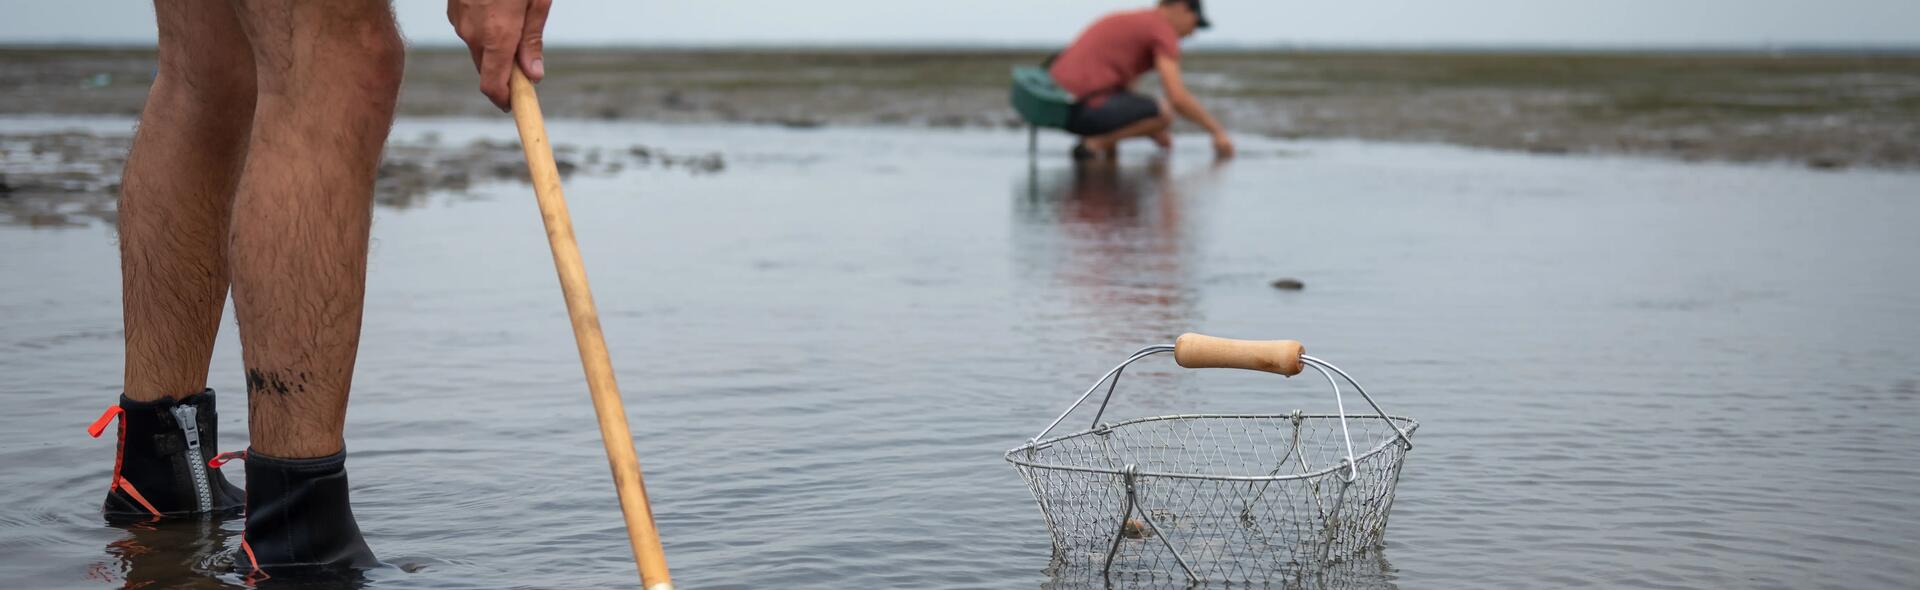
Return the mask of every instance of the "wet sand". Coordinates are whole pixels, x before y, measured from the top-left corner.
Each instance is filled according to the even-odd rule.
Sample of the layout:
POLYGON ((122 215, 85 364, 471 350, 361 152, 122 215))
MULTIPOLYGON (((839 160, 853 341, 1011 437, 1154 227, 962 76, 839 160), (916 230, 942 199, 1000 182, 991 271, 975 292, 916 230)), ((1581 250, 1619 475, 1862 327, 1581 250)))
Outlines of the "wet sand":
MULTIPOLYGON (((94 220, 114 222, 120 177, 132 138, 132 126, 121 123, 100 124, 99 118, 49 118, 30 124, 16 120, 0 124, 0 166, 0 224, 39 227, 80 227, 94 220)), ((434 131, 396 137, 388 143, 377 179, 375 198, 379 205, 403 209, 420 205, 430 193, 462 193, 479 184, 500 181, 526 181, 529 174, 517 141, 478 139, 462 143, 445 141, 434 131)), ((606 176, 632 169, 656 168, 681 170, 691 174, 723 173, 727 164, 720 152, 680 153, 644 145, 583 147, 562 143, 555 146, 556 162, 563 177, 579 175, 606 176)))
MULTIPOLYGON (((1290 138, 1342 138, 1443 143, 1542 153, 1631 153, 1695 160, 1787 161, 1822 169, 1858 166, 1920 168, 1920 56, 1817 55, 1813 56, 1463 53, 1267 52, 1193 52, 1188 61, 1189 83, 1239 134, 1290 138)), ((1019 127, 1004 98, 1009 66, 1040 61, 1042 52, 1005 50, 759 50, 555 49, 550 56, 543 105, 551 116, 659 122, 740 122, 807 128, 831 125, 894 125, 936 127, 1019 127)), ((153 73, 153 53, 145 49, 0 49, 0 114, 137 115, 153 73)), ((475 92, 469 57, 464 51, 421 49, 410 53, 402 116, 485 116, 495 111, 475 92)))

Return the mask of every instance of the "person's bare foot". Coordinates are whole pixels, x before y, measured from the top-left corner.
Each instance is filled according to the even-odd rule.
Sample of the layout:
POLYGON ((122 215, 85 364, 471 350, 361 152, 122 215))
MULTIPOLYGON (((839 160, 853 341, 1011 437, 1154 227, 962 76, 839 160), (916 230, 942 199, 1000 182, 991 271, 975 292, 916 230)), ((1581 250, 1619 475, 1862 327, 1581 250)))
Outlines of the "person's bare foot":
POLYGON ((1117 159, 1117 141, 1098 138, 1086 138, 1073 148, 1074 159, 1083 161, 1102 160, 1111 161, 1117 159))
POLYGON ((1150 136, 1153 142, 1159 147, 1164 150, 1172 148, 1173 141, 1169 130, 1163 130, 1150 136))
POLYGON ((1117 142, 1103 138, 1093 137, 1089 137, 1081 143, 1087 150, 1103 157, 1110 157, 1116 152, 1117 142))

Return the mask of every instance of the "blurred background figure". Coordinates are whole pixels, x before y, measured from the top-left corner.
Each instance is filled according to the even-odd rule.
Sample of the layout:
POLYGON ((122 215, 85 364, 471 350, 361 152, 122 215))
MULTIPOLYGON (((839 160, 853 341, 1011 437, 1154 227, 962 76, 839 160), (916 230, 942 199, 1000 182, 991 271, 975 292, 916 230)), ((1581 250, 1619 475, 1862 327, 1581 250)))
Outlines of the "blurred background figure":
POLYGON ((1163 149, 1172 147, 1170 130, 1175 112, 1209 131, 1217 157, 1232 157, 1234 147, 1223 126, 1197 101, 1182 79, 1180 40, 1211 24, 1203 13, 1200 0, 1161 0, 1156 7, 1112 13, 1094 22, 1051 62, 1050 73, 1057 84, 1076 98, 1064 129, 1083 138, 1072 153, 1079 160, 1115 158, 1119 141, 1146 136, 1163 149), (1132 90, 1134 83, 1147 72, 1157 73, 1163 85, 1164 100, 1158 101, 1132 90))

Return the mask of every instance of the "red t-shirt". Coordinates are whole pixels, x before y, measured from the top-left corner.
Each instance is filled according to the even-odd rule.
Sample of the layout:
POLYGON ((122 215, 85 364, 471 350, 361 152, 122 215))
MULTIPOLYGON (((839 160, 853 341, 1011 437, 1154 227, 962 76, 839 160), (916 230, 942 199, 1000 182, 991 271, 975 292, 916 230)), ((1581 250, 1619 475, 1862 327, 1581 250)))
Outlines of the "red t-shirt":
POLYGON ((1053 78, 1062 88, 1077 97, 1087 97, 1110 91, 1127 89, 1143 74, 1154 69, 1156 56, 1166 56, 1177 60, 1180 56, 1179 35, 1157 8, 1117 12, 1101 18, 1090 26, 1065 50, 1057 57, 1050 69, 1053 78))

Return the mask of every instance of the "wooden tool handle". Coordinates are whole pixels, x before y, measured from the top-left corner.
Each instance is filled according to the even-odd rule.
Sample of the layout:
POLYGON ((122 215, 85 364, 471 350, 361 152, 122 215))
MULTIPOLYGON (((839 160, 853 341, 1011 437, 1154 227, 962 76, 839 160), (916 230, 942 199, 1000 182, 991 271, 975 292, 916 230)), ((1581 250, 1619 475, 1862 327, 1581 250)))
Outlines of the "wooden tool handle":
POLYGON ((647 590, 673 590, 672 582, 650 508, 627 419, 573 230, 533 83, 516 67, 511 77, 511 105, 572 324, 598 422, 643 587, 647 590))
POLYGON ((1301 357, 1305 350, 1300 342, 1291 340, 1256 341, 1227 339, 1192 333, 1180 335, 1175 343, 1175 360, 1180 366, 1190 368, 1233 368, 1264 371, 1287 376, 1296 375, 1302 371, 1301 357))

